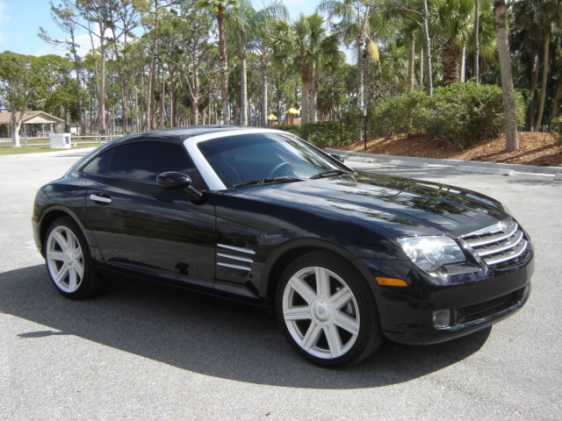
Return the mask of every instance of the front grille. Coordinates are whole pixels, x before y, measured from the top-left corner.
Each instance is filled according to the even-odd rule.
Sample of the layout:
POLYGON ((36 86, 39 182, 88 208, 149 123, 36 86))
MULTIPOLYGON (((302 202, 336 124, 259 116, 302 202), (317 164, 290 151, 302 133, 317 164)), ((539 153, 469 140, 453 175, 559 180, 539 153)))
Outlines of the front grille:
POLYGON ((503 221, 497 224, 469 234, 461 237, 469 248, 489 266, 505 266, 517 262, 520 257, 524 255, 527 249, 528 243, 523 232, 513 219, 508 221, 503 221))
POLYGON ((525 288, 522 288, 514 292, 483 303, 478 304, 457 309, 455 313, 455 323, 458 324, 466 323, 496 314, 517 304, 523 299, 525 288))

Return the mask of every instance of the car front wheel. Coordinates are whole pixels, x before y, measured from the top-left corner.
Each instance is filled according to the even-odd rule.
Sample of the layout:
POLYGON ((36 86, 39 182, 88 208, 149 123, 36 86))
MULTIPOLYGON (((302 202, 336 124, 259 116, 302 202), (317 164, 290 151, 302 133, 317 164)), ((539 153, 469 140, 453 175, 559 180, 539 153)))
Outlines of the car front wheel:
POLYGON ((99 292, 102 286, 101 280, 94 273, 92 262, 87 243, 81 231, 74 221, 66 216, 56 220, 50 225, 46 235, 44 245, 46 264, 51 281, 60 293, 67 298, 80 299, 89 297, 99 292))
POLYGON ((277 292, 277 315, 282 329, 292 345, 304 358, 318 365, 329 367, 338 367, 358 362, 372 354, 381 344, 381 336, 376 305, 372 293, 357 270, 340 257, 326 252, 316 252, 307 254, 295 260, 283 273, 277 292))

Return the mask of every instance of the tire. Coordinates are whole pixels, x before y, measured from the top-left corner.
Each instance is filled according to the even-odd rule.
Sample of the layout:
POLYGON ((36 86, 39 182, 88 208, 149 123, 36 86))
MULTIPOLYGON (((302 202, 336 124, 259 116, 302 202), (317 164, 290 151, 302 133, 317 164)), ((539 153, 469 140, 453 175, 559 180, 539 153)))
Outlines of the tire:
POLYGON ((103 283, 95 274, 88 245, 78 225, 70 217, 63 217, 54 221, 48 228, 44 242, 45 257, 48 274, 58 292, 67 298, 74 299, 85 299, 97 294, 103 289, 103 283))
POLYGON ((373 295, 366 282, 357 270, 341 257, 327 252, 314 252, 302 256, 290 264, 283 273, 276 293, 276 313, 281 328, 291 344, 301 356, 313 363, 321 366, 334 368, 356 363, 372 355, 382 342, 382 338, 376 304, 373 295))

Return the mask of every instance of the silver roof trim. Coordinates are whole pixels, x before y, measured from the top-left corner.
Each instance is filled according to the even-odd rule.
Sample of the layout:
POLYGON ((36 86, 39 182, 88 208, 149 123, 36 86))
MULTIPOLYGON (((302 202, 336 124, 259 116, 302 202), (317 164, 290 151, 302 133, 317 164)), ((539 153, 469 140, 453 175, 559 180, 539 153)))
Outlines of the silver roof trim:
POLYGON ((183 144, 210 190, 215 191, 226 190, 227 188, 209 163, 198 148, 198 144, 205 141, 218 138, 243 135, 247 134, 274 133, 278 135, 290 137, 291 135, 280 130, 270 129, 250 128, 246 129, 234 128, 230 130, 208 133, 188 138, 184 140, 183 144))

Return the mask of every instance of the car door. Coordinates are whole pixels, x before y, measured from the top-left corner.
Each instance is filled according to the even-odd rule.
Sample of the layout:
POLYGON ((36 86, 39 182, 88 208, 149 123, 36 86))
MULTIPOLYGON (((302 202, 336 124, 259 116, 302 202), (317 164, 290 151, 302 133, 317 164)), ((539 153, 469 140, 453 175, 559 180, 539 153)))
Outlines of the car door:
POLYGON ((163 189, 156 184, 156 175, 168 171, 182 171, 190 174, 194 180, 198 179, 195 168, 182 144, 151 140, 134 142, 118 146, 104 153, 86 166, 83 172, 96 183, 86 194, 86 225, 91 231, 105 263, 125 269, 137 271, 149 276, 211 288, 214 282, 215 215, 213 203, 193 204, 182 189, 163 189))

